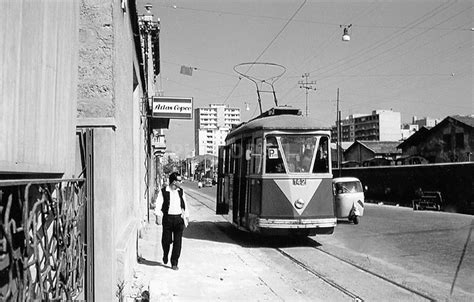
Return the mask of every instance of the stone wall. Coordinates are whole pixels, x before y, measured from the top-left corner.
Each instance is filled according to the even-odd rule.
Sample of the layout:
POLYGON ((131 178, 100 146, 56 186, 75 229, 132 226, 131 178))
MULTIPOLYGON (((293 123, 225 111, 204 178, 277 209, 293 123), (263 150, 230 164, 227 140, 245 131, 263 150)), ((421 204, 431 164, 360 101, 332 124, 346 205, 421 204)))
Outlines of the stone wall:
POLYGON ((113 76, 114 62, 114 37, 113 26, 112 5, 110 1, 92 0, 82 0, 80 7, 80 18, 79 41, 80 45, 79 54, 79 81, 78 90, 77 117, 114 117, 115 110, 113 76))

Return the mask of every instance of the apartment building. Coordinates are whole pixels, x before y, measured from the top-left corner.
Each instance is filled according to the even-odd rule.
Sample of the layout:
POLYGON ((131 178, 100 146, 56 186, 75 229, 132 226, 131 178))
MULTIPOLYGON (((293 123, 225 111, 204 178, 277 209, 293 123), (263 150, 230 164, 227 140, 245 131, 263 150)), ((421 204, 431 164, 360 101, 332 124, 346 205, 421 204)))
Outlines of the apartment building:
POLYGON ((436 126, 441 120, 439 119, 434 118, 426 117, 419 119, 415 116, 413 116, 412 119, 412 124, 414 125, 418 125, 419 128, 424 127, 431 128, 436 126))
POLYGON ((209 107, 197 108, 195 110, 195 154, 198 155, 211 154, 217 156, 218 154, 218 146, 225 144, 225 138, 234 125, 240 124, 240 109, 236 108, 231 108, 227 105, 223 104, 210 104, 209 107))
MULTIPOLYGON (((359 140, 370 141, 398 141, 402 138, 401 129, 401 115, 399 112, 395 112, 391 110, 375 110, 370 114, 354 114, 349 116, 341 121, 341 141, 348 142, 359 140)), ((332 140, 334 143, 337 139, 337 130, 335 125, 332 129, 332 140)))

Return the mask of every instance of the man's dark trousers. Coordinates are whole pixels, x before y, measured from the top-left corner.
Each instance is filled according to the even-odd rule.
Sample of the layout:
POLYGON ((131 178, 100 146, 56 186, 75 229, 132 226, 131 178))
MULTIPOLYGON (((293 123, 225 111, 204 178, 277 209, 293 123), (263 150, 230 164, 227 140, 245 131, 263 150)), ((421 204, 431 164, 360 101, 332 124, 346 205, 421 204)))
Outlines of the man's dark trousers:
POLYGON ((178 260, 180 256, 182 243, 182 236, 184 228, 184 223, 183 218, 179 215, 164 215, 163 220, 162 249, 163 247, 164 258, 168 259, 169 252, 171 243, 173 243, 171 258, 171 266, 178 266, 178 260))

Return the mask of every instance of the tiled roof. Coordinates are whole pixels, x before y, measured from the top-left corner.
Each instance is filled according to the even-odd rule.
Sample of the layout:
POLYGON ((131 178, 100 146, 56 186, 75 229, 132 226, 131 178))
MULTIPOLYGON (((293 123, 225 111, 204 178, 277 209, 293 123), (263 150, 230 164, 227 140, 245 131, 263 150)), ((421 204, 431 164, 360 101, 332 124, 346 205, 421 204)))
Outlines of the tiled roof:
POLYGON ((467 125, 471 127, 474 127, 474 116, 468 116, 452 115, 454 116, 449 116, 452 118, 467 125))
POLYGON ((401 153, 401 150, 397 149, 397 147, 400 143, 401 142, 393 141, 356 141, 358 142, 374 152, 374 153, 379 154, 397 153, 401 153))
POLYGON ((404 141, 398 145, 398 148, 403 148, 406 146, 410 146, 418 144, 421 140, 422 141, 426 134, 429 132, 430 128, 424 127, 421 128, 409 137, 404 141))

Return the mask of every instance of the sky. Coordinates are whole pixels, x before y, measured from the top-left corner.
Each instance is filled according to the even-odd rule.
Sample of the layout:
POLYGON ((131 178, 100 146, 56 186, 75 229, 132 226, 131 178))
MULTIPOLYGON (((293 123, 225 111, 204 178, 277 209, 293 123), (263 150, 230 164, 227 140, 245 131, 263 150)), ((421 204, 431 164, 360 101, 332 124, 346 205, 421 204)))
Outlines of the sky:
MULTIPOLYGON (((217 103, 241 109, 242 122, 260 114, 257 99, 257 88, 255 83, 237 73, 234 69, 257 80, 264 111, 274 106, 271 86, 260 81, 273 82, 278 104, 300 108, 304 114, 308 105, 308 116, 330 126, 335 124, 337 92, 339 88, 339 104, 342 118, 359 113, 368 114, 377 109, 390 109, 401 113, 402 122, 410 122, 413 116, 444 119, 447 115, 470 115, 474 113, 473 64, 474 10, 472 1, 403 0, 357 1, 335 0, 329 1, 305 0, 152 0, 146 1, 138 0, 137 7, 140 14, 145 12, 144 5, 150 2, 155 21, 159 17, 161 26, 160 39, 161 73, 156 79, 158 87, 164 96, 177 97, 193 97, 193 108, 204 107, 217 103), (342 42, 343 27, 349 25, 350 42, 342 42), (194 68, 192 76, 180 74, 182 65, 194 68), (310 89, 300 88, 299 81, 311 82, 310 89), (239 65, 254 62, 259 64, 239 65)), ((194 147, 193 120, 171 120, 169 130, 165 131, 168 151, 175 152, 181 157, 189 156, 194 147)))

